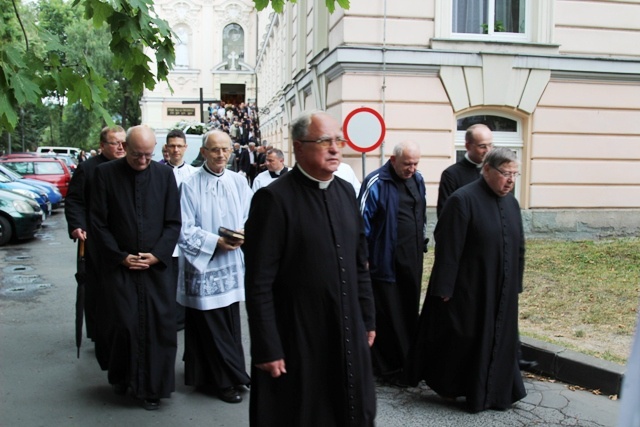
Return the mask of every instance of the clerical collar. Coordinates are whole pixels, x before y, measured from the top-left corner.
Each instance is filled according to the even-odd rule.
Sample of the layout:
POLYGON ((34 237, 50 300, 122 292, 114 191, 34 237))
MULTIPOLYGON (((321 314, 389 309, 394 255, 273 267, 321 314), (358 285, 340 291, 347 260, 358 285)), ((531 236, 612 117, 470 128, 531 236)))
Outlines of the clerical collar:
POLYGON ((203 169, 207 172, 217 177, 221 177, 224 174, 225 170, 224 168, 222 171, 223 172, 217 173, 211 170, 208 166, 206 162, 204 163, 203 164, 203 169))
POLYGON ((478 168, 480 168, 482 165, 482 163, 477 163, 471 160, 468 155, 468 151, 464 156, 466 160, 473 164, 478 168))
POLYGON ((288 171, 286 167, 284 167, 284 168, 277 172, 269 171, 271 178, 275 179, 282 175, 283 175, 288 171))
POLYGON ((180 165, 178 166, 174 165, 169 161, 165 163, 170 166, 172 168, 182 168, 186 163, 184 162, 180 165))
POLYGON ((322 181, 315 178, 310 175, 305 171, 303 169, 298 163, 297 165, 298 169, 302 172, 302 174, 311 180, 317 182, 319 186, 319 188, 324 190, 324 189, 328 188, 329 184, 333 181, 334 177, 333 174, 330 180, 326 181, 322 181))

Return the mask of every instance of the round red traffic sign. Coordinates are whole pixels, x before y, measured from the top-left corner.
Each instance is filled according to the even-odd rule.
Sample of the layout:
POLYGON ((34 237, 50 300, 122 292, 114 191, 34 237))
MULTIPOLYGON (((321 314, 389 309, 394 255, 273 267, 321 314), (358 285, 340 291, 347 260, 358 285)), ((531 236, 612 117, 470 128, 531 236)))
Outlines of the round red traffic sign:
POLYGON ((343 123, 343 129, 345 137, 349 146, 355 150, 364 153, 372 151, 379 147, 384 139, 386 131, 386 127, 382 116, 376 111, 367 107, 362 107, 354 110, 348 114, 343 123))

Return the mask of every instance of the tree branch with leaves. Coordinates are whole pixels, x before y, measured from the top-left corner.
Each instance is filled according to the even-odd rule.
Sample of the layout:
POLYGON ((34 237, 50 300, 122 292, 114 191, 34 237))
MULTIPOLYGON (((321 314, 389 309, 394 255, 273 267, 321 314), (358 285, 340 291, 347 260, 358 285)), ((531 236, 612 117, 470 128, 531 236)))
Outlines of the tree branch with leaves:
MULTIPOLYGON (((39 105, 45 97, 56 96, 65 98, 69 104, 80 102, 85 109, 99 111, 107 123, 112 119, 103 105, 108 96, 105 88, 106 80, 87 58, 81 57, 72 63, 64 61, 69 49, 59 35, 42 28, 36 19, 23 23, 22 16, 30 14, 28 5, 10 7, 8 0, 0 0, 0 5, 4 3, 0 33, 0 129, 13 130, 17 124, 20 107, 30 103, 39 105)), ((91 21, 95 27, 107 26, 111 35, 110 49, 113 54, 112 66, 121 71, 133 91, 141 93, 145 87, 153 90, 158 81, 167 81, 169 72, 175 61, 174 45, 171 31, 166 21, 156 17, 152 0, 75 0, 72 6, 82 8, 85 19, 91 21), (153 61, 146 52, 152 52, 153 61), (155 63, 155 70, 150 69, 155 63)))
MULTIPOLYGON (((277 13, 282 13, 284 9, 284 6, 287 2, 296 3, 296 0, 254 0, 255 5, 257 10, 262 10, 268 6, 270 2, 272 7, 277 13)), ((326 5, 330 13, 332 13, 335 11, 336 3, 343 9, 349 9, 350 5, 349 0, 325 0, 326 5)))

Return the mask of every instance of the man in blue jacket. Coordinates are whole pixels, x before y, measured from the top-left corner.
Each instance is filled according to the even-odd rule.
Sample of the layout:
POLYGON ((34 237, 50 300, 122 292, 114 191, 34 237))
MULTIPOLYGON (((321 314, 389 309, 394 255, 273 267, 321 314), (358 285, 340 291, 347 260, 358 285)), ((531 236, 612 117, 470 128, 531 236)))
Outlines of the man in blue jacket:
POLYGON ((374 296, 376 312, 377 337, 372 349, 374 373, 385 382, 397 383, 417 327, 423 265, 423 254, 426 249, 426 192, 423 177, 416 169, 421 156, 417 143, 403 142, 394 147, 393 154, 387 163, 367 176, 360 190, 359 203, 364 222, 369 252, 369 266, 374 296))

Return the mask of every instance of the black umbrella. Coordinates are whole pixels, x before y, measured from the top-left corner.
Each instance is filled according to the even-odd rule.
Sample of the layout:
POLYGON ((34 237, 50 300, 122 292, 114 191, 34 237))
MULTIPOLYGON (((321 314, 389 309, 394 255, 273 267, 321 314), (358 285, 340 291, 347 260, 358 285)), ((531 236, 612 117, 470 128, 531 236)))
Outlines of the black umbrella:
POLYGON ((77 269, 75 276, 77 282, 76 305, 75 330, 75 338, 77 350, 77 358, 79 358, 81 342, 82 342, 82 335, 84 311, 85 285, 86 276, 84 250, 84 241, 80 240, 78 244, 77 269))

